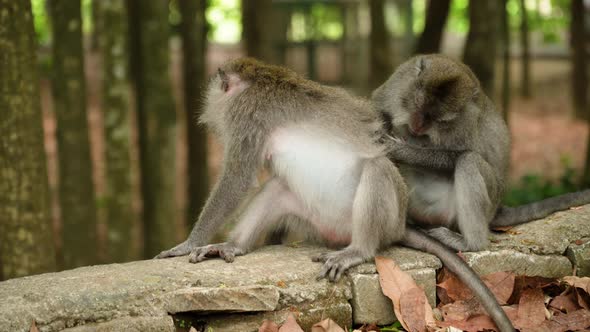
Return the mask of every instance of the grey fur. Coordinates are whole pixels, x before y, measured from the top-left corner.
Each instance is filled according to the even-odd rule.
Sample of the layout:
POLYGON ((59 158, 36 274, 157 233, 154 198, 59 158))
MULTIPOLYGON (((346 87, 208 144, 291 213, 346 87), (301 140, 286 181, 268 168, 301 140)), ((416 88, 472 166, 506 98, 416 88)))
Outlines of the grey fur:
POLYGON ((410 199, 410 216, 418 223, 425 223, 431 227, 441 226, 446 228, 433 228, 429 234, 456 250, 480 250, 487 246, 488 226, 501 202, 508 166, 510 145, 508 129, 491 102, 481 90, 477 79, 465 65, 442 55, 427 55, 414 58, 401 65, 387 82, 374 92, 373 101, 378 111, 388 113, 392 119, 393 135, 402 139, 390 140, 393 150, 404 152, 390 154, 391 158, 402 165, 401 170, 408 183, 410 190, 416 189, 410 199), (453 200, 443 209, 439 209, 435 215, 425 215, 424 205, 432 204, 435 198, 425 199, 419 203, 411 198, 417 195, 427 196, 433 194, 427 189, 438 181, 448 183, 453 200), (415 186, 413 179, 424 178, 424 173, 433 180, 419 180, 422 187, 415 186), (424 131, 416 135, 412 133, 412 125, 418 128, 413 130, 424 131), (450 232, 446 227, 456 230, 461 234, 450 232), (418 171, 422 173, 419 177, 414 174, 418 171))
POLYGON ((415 222, 432 228, 429 234, 456 250, 481 250, 488 246, 487 232, 489 227, 513 225, 544 217, 556 211, 579 205, 590 203, 590 190, 560 196, 513 208, 500 206, 504 192, 510 155, 510 137, 508 128, 493 104, 483 92, 477 79, 468 67, 457 61, 442 55, 425 55, 413 58, 400 66, 388 81, 373 93, 373 103, 378 111, 387 114, 381 118, 390 119, 391 134, 396 138, 388 141, 392 147, 390 157, 400 164, 400 168, 411 190, 409 211, 415 222), (429 183, 432 189, 442 180, 452 183, 453 198, 446 215, 439 216, 425 215, 426 206, 435 204, 440 198, 434 199, 428 188, 429 183), (424 119, 430 120, 427 129, 419 128, 422 132, 413 134, 409 127, 421 125, 424 119), (424 192, 413 192, 415 182, 424 188, 424 192), (427 175, 428 180, 419 180, 427 175))
MULTIPOLYGON (((284 68, 268 66, 251 59, 240 59, 225 64, 210 82, 205 110, 202 120, 222 138, 225 147, 223 171, 188 239, 177 246, 160 254, 158 258, 189 255, 189 261, 195 263, 210 257, 220 256, 229 262, 253 249, 258 239, 273 230, 305 227, 311 237, 321 238, 319 231, 309 231, 310 223, 325 230, 335 228, 335 232, 349 227, 349 233, 324 237, 329 244, 340 236, 349 237, 348 245, 341 250, 324 254, 315 259, 324 263, 320 276, 334 281, 339 279, 344 271, 373 257, 377 250, 400 240, 404 236, 407 199, 405 184, 396 167, 387 158, 384 144, 379 139, 383 136, 382 123, 367 101, 352 96, 342 89, 326 87, 304 79, 284 68), (302 197, 299 181, 307 181, 306 177, 297 175, 315 171, 316 165, 330 165, 331 160, 315 160, 308 164, 282 165, 280 154, 266 155, 279 148, 272 147, 286 127, 288 133, 308 130, 338 147, 342 145, 345 161, 349 154, 355 157, 349 161, 346 176, 335 181, 352 190, 348 196, 334 188, 315 188, 311 183, 311 196, 320 191, 333 190, 327 197, 349 197, 351 202, 338 206, 323 206, 319 209, 313 207, 316 197, 302 197), (239 220, 227 243, 207 245, 212 235, 231 215, 239 220), (264 165, 273 175, 255 195, 247 195, 253 190, 256 171, 264 165), (343 225, 325 224, 324 218, 343 225)), ((289 140, 287 144, 297 144, 297 135, 289 140)))

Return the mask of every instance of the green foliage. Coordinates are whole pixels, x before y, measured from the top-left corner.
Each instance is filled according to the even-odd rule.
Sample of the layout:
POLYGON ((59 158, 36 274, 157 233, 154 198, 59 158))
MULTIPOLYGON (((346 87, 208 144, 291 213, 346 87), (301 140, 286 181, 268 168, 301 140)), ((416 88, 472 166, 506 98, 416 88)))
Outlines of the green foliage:
POLYGON ((379 327, 382 332, 401 332, 405 331, 399 321, 397 321, 392 324, 388 326, 379 327))
POLYGON ((43 0, 31 0, 31 3, 34 20, 34 24, 37 40, 40 45, 45 46, 49 45, 50 38, 50 34, 48 18, 48 13, 46 12, 45 1, 43 0))
POLYGON ((447 29, 453 32, 460 34, 467 34, 469 27, 469 16, 468 12, 469 0, 452 0, 447 25, 447 29))
MULTIPOLYGON (((297 6, 292 6, 291 28, 290 29, 289 39, 294 41, 317 40, 337 40, 342 38, 344 29, 343 24, 343 19, 340 7, 332 5, 318 3, 316 4, 297 6)), ((287 7, 277 7, 281 10, 287 10, 287 7)))
POLYGON ((223 43, 235 43, 240 40, 242 31, 241 20, 241 8, 239 0, 209 0, 209 5, 206 13, 206 17, 210 27, 208 34, 208 39, 212 41, 223 43))
POLYGON ((571 163, 569 159, 565 157, 561 159, 564 167, 564 171, 557 181, 548 180, 537 174, 529 174, 522 177, 518 184, 508 189, 504 199, 504 204, 511 206, 515 206, 525 204, 566 193, 576 191, 581 189, 580 185, 575 181, 576 177, 575 170, 571 167, 571 163))

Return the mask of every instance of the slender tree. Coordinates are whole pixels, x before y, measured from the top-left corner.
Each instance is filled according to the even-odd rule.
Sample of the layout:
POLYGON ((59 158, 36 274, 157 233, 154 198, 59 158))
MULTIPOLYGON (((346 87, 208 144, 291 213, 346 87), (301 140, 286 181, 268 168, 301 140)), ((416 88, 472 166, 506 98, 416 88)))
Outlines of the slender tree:
POLYGON ((427 8, 425 26, 416 46, 415 53, 420 54, 436 53, 440 51, 442 37, 447 20, 450 8, 451 0, 429 0, 427 8))
POLYGON ((50 221, 49 194, 43 138, 42 119, 38 86, 35 36, 33 26, 33 18, 29 1, 0 0, 0 44, 2 48, 0 55, 0 130, 0 208, 0 280, 56 270, 55 252, 50 221))
MULTIPOLYGON (((586 43, 588 42, 588 38, 585 27, 585 6, 583 0, 572 0, 571 5, 571 25, 570 30, 572 53, 572 85, 573 103, 575 114, 577 118, 587 120, 590 129, 590 106, 588 100, 588 72, 586 43)), ((590 135, 588 135, 587 142, 587 147, 585 164, 582 177, 582 181, 585 186, 590 186, 590 135)))
POLYGON ((130 153, 131 135, 130 113, 131 109, 131 94, 129 76, 129 68, 127 14, 127 9, 124 0, 95 0, 93 9, 97 11, 94 15, 97 29, 100 33, 97 38, 102 57, 102 105, 104 122, 105 144, 105 178, 106 182, 105 201, 107 228, 107 247, 109 260, 115 262, 123 262, 139 258, 132 234, 135 227, 134 222, 135 218, 132 208, 131 157, 130 153))
POLYGON ((97 263, 97 240, 96 233, 97 225, 95 195, 92 179, 92 166, 89 141, 89 134, 86 107, 86 88, 84 76, 84 62, 82 42, 82 20, 79 0, 49 0, 49 6, 52 19, 53 67, 52 88, 57 125, 57 139, 59 170, 59 198, 62 216, 63 262, 65 268, 70 268, 97 263))
POLYGON ((586 44, 588 41, 585 25, 585 16, 584 18, 585 9, 583 0, 572 0, 571 5, 571 23, 570 30, 572 54, 572 88, 574 112, 576 117, 580 119, 586 119, 590 118, 588 114, 589 113, 588 94, 588 72, 586 44))
POLYGON ((501 14, 502 44, 503 59, 502 66, 502 112, 504 120, 508 123, 509 119, 510 95, 510 45, 511 41, 510 36, 510 25, 508 12, 506 7, 507 7, 508 0, 499 0, 501 5, 500 8, 501 14))
POLYGON ((290 15, 286 8, 279 8, 273 4, 273 0, 242 0, 242 38, 246 54, 251 57, 257 58, 266 62, 276 64, 283 64, 285 61, 285 49, 284 44, 290 19, 290 15))
POLYGON ((393 55, 390 36, 385 23, 384 12, 384 0, 371 0, 369 4, 371 22, 370 45, 370 73, 369 78, 370 88, 373 89, 385 82, 393 70, 393 55))
POLYGON ((186 120, 188 167, 188 199, 186 216, 188 227, 193 225, 207 197, 209 184, 207 162, 207 137, 206 132, 202 126, 197 125, 197 120, 200 110, 202 91, 199 90, 204 86, 206 65, 207 27, 205 15, 207 1, 179 0, 178 4, 182 16, 180 26, 183 48, 184 103, 186 120))
POLYGON ((169 76, 169 44, 168 1, 151 1, 129 0, 128 7, 131 42, 131 65, 132 77, 135 89, 138 121, 140 160, 143 207, 144 249, 145 257, 152 257, 161 251, 172 246, 175 241, 175 163, 176 117, 169 76))
POLYGON ((494 98, 495 65, 499 35, 498 27, 499 1, 484 1, 470 0, 469 5, 469 16, 470 26, 464 50, 463 60, 474 72, 476 76, 480 79, 483 89, 490 98, 494 98))
POLYGON ((520 0, 520 10, 521 14, 520 31, 520 37, 522 62, 521 95, 526 98, 530 98, 532 94, 531 91, 530 68, 530 49, 529 34, 528 13, 525 0, 520 0))

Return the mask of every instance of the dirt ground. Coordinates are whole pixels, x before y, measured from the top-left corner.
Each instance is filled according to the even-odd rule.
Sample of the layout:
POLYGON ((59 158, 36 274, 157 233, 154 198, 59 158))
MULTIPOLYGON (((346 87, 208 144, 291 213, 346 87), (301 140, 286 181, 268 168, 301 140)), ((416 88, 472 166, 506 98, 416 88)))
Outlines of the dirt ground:
MULTIPOLYGON (((579 173, 584 163, 588 130, 587 124, 573 119, 569 91, 569 62, 565 60, 534 60, 533 65, 533 98, 527 99, 520 97, 518 91, 520 63, 516 60, 512 63, 512 98, 509 121, 512 135, 512 149, 510 179, 513 183, 525 174, 535 173, 548 178, 556 178, 563 172, 563 160, 567 160, 579 173)), ((86 60, 86 68, 88 99, 88 117, 94 167, 94 180, 98 198, 104 193, 104 151, 100 97, 100 63, 96 54, 88 53, 86 60)), ((44 118, 45 142, 48 164, 49 181, 52 193, 53 219, 55 234, 60 234, 59 210, 56 192, 58 177, 56 160, 55 123, 53 115, 50 84, 47 78, 41 78, 41 93, 44 118)), ((178 45, 173 44, 171 75, 178 116, 177 183, 182 184, 186 183, 186 155, 184 141, 184 122, 180 68, 181 61, 178 50, 178 45)), ((183 185, 178 187, 176 198, 178 214, 175 223, 179 230, 178 241, 183 240, 185 236, 184 215, 186 197, 183 185)), ((216 178, 221 160, 221 147, 211 138, 209 143, 210 151, 209 165, 211 178, 216 178)), ((238 56, 239 52, 218 49, 213 47, 209 53, 210 69, 214 69, 227 58, 238 56)), ((99 210, 99 237, 105 239, 105 229, 102 214, 99 210)), ((133 206, 137 216, 141 210, 141 203, 138 198, 133 206)), ((139 194, 139 183, 136 175, 134 181, 134 191, 139 194)), ((131 152, 137 170, 137 149, 131 152)), ((59 247, 60 238, 55 240, 59 247)))

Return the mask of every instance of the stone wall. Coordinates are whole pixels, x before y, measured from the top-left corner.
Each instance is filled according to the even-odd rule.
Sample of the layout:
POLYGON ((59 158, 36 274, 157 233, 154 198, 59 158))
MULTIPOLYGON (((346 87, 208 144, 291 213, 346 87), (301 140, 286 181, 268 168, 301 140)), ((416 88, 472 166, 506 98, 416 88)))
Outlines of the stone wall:
MULTIPOLYGON (((374 264, 369 263, 353 268, 347 277, 337 283, 330 283, 325 280, 315 280, 321 264, 311 262, 310 257, 325 249, 306 246, 268 246, 242 257, 229 264, 217 259, 193 265, 188 263, 186 257, 86 267, 55 273, 51 273, 0 282, 0 331, 28 331, 34 319, 40 331, 175 331, 173 317, 209 327, 216 331, 256 331, 264 319, 271 319, 280 324, 290 312, 299 313, 299 322, 305 330, 323 318, 330 317, 340 325, 349 327, 354 323, 371 323, 388 324, 395 320, 390 301, 381 294, 374 264)), ((590 205, 555 214, 544 219, 514 228, 505 233, 491 235, 492 243, 488 251, 463 254, 467 261, 477 272, 484 274, 496 271, 514 271, 520 274, 556 277, 572 274, 575 268, 578 275, 590 275, 590 205)), ((404 248, 395 247, 380 253, 394 259, 402 268, 410 273, 425 290, 430 301, 434 306, 436 271, 442 266, 436 257, 404 248)))

